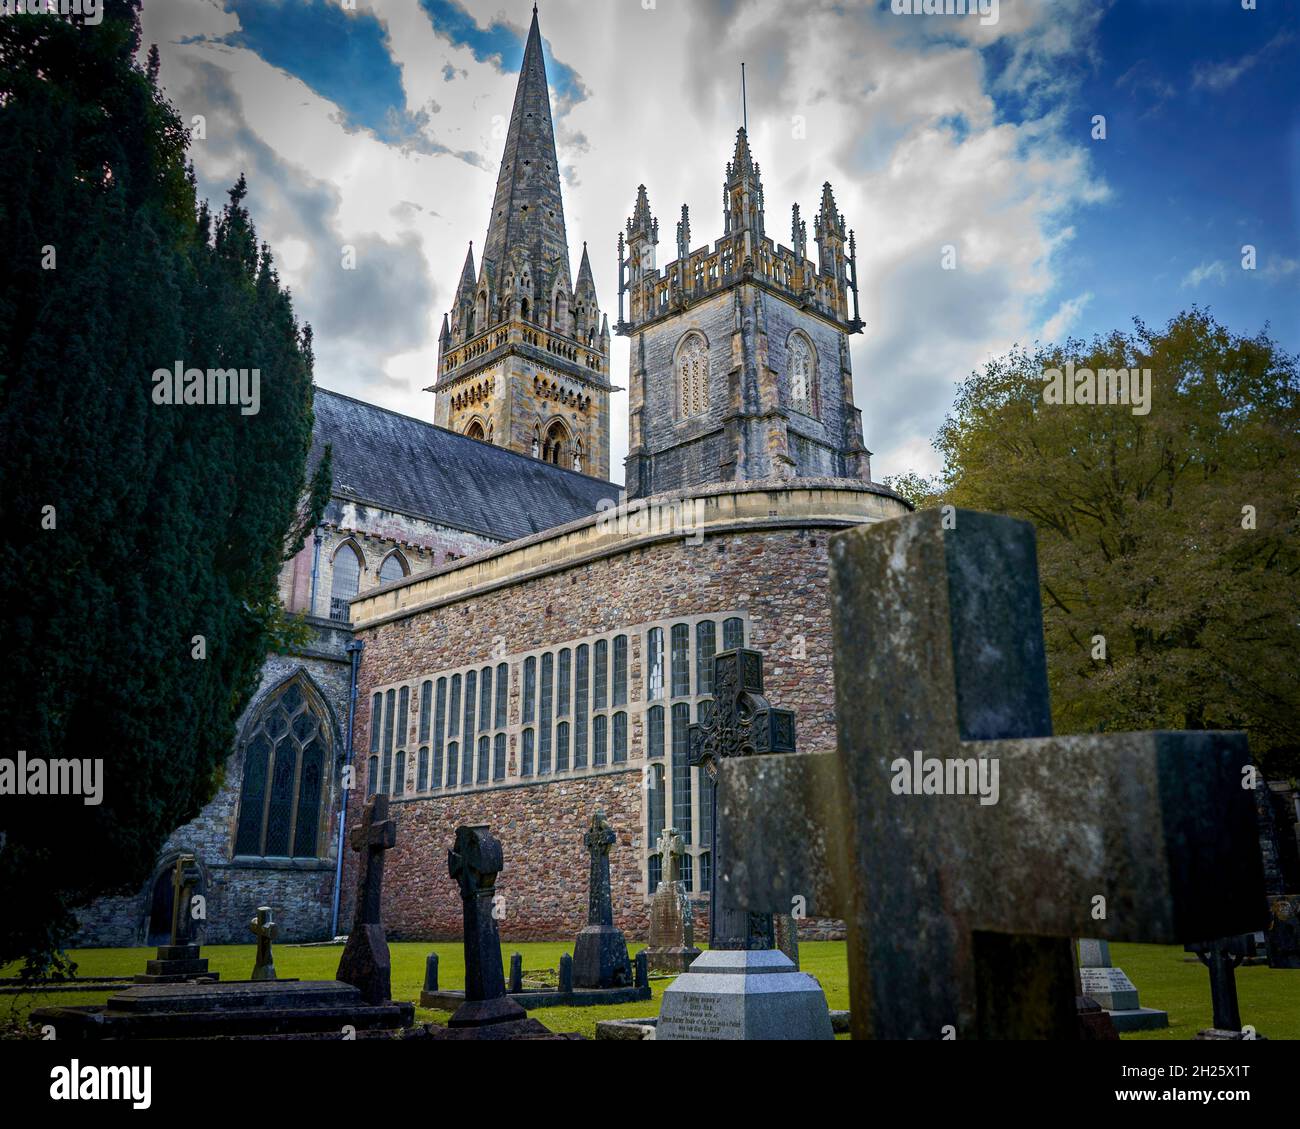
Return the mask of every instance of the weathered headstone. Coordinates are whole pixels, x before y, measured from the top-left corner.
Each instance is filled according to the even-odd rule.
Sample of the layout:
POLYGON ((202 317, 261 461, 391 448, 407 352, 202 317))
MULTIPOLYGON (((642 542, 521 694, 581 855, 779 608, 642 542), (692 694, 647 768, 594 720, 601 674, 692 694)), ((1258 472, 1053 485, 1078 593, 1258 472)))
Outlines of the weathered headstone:
POLYGON ((497 922, 493 912, 496 879, 504 866, 502 847, 485 824, 458 827, 454 848, 448 854, 449 873, 459 886, 463 907, 466 982, 464 1003, 452 1016, 449 1025, 453 1027, 477 1027, 526 1019, 525 1010, 507 997, 497 922))
MULTIPOLYGON (((833 1039, 833 1032, 826 998, 815 978, 798 971, 788 956, 776 948, 773 912, 756 911, 752 903, 732 898, 724 883, 714 881, 711 893, 710 948, 664 991, 656 1037, 661 1040, 766 1039, 833 1039)), ((738 648, 714 656, 713 699, 700 702, 700 724, 689 727, 691 761, 716 781, 721 763, 750 756, 762 761, 779 758, 764 755, 795 750, 794 711, 772 708, 763 696, 762 655, 755 651, 738 648)), ((717 868, 733 848, 733 826, 718 809, 714 790, 711 851, 717 868)))
POLYGON ((396 825, 388 816, 388 796, 376 793, 366 803, 362 822, 350 830, 351 849, 359 851, 355 919, 339 964, 336 979, 357 986, 367 1004, 377 1005, 391 997, 391 969, 389 952, 381 916, 384 854, 396 844, 396 825))
POLYGON ((1263 938, 1269 966, 1275 969, 1300 969, 1300 851, 1291 814, 1295 802, 1286 791, 1275 790, 1260 776, 1255 791, 1270 913, 1270 920, 1263 938))
POLYGON ((777 908, 802 895, 808 913, 841 917, 848 922, 852 1025, 855 1038, 1079 1038, 1070 937, 1086 933, 1106 939, 1164 943, 1259 928, 1264 907, 1258 836, 1251 797, 1241 784, 1248 756, 1243 735, 1212 732, 1097 734, 1052 738, 1034 534, 1024 522, 974 512, 934 510, 841 533, 832 540, 832 592, 839 752, 726 761, 719 780, 718 814, 730 840, 716 870, 717 883, 736 904, 777 908))
POLYGON ((218 980, 220 974, 208 972, 208 960, 200 956, 200 947, 195 938, 194 900, 201 878, 201 872, 194 854, 181 854, 175 861, 172 878, 173 891, 170 944, 157 947, 156 958, 146 961, 146 972, 135 977, 136 982, 142 984, 167 984, 197 979, 218 980))
POLYGON ((522 963, 522 954, 517 952, 512 954, 510 962, 509 992, 522 992, 523 988, 522 963))
POLYGON ((1121 1032, 1167 1027, 1168 1015, 1163 1011, 1141 1007, 1137 988, 1121 970, 1112 965, 1108 941, 1093 939, 1081 939, 1078 944, 1082 995, 1094 1000, 1109 1014, 1116 1030, 1121 1032))
MULTIPOLYGON (((448 871, 459 887, 462 900, 464 928, 465 982, 464 1001, 452 1014, 447 1029, 428 1027, 428 1034, 435 1039, 486 1040, 568 1038, 553 1033, 507 996, 495 907, 497 877, 504 868, 503 849, 486 825, 459 826, 454 847, 448 852, 448 871)), ((512 979, 522 971, 522 960, 517 953, 512 963, 512 979)))
POLYGON ((559 991, 563 993, 572 993, 574 988, 573 979, 573 960, 571 954, 565 953, 559 957, 557 977, 559 991))
POLYGON ((439 964, 439 958, 437 952, 432 952, 427 955, 424 985, 424 992, 437 992, 439 988, 438 980, 439 964))
POLYGON ((589 828, 583 837, 583 843, 590 857, 588 923, 577 936, 573 957, 575 986, 579 989, 601 989, 632 986, 632 972, 624 936, 613 924, 609 863, 609 851, 617 837, 601 811, 597 810, 592 817, 589 828))
POLYGON ((272 907, 258 907, 256 915, 250 922, 250 931, 257 937, 257 948, 254 967, 250 980, 273 980, 277 979, 271 942, 278 936, 278 926, 272 919, 272 907))
POLYGON ((701 952, 694 944, 693 908, 681 877, 681 862, 684 852, 684 840, 676 828, 664 828, 656 845, 661 861, 661 880, 651 902, 648 948, 644 950, 651 970, 662 972, 684 972, 701 952))

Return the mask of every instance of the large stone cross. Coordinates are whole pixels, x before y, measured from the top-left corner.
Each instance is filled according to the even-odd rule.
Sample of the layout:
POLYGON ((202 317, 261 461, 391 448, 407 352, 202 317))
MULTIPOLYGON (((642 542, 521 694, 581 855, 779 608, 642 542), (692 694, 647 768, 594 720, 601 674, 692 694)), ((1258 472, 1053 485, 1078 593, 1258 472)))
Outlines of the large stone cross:
POLYGON ((193 936, 193 918, 191 905, 195 891, 201 879, 201 874, 194 855, 182 854, 175 861, 172 878, 173 898, 170 942, 173 947, 191 943, 193 936))
POLYGON ((853 1033, 856 1038, 1076 1038, 1072 936, 1167 944, 1257 930, 1265 916, 1259 844, 1251 793, 1241 785, 1249 754, 1243 734, 1159 732, 1052 737, 1034 533, 1025 522, 978 513, 929 511, 836 535, 831 549, 838 753, 734 760, 721 773, 718 816, 730 839, 717 878, 744 905, 775 909, 802 895, 808 912, 843 917, 847 921, 853 1033))
POLYGON ((661 860, 661 875, 660 884, 671 885, 681 880, 681 863, 685 849, 684 838, 677 829, 675 827, 662 829, 657 842, 656 851, 661 860))
MULTIPOLYGON (((793 711, 771 707, 763 696, 763 661, 760 652, 742 649, 720 652, 714 656, 713 698, 700 701, 700 723, 689 726, 690 762, 717 783, 722 763, 733 758, 795 752, 795 716, 793 711)), ((710 888, 709 948, 737 950, 771 949, 776 946, 772 912, 752 913, 748 902, 732 899, 724 881, 716 877, 710 888)), ((733 848, 727 818, 719 810, 716 789, 710 789, 712 840, 710 847, 715 875, 720 876, 733 848)))
POLYGON ((601 811, 597 810, 592 817, 588 831, 583 835, 583 844, 590 856, 588 925, 613 926, 612 900, 610 884, 609 854, 611 847, 616 840, 616 834, 601 811))
POLYGON ((364 1000, 373 1006, 387 1001, 391 995, 391 961, 381 918, 384 853, 396 845, 396 823, 389 818, 388 796, 376 793, 366 803, 362 821, 351 828, 349 838, 351 848, 359 852, 355 917, 336 975, 338 980, 353 984, 360 989, 364 1000))
POLYGON ((349 835, 351 848, 359 852, 356 915, 356 924, 375 924, 381 922, 381 902, 385 852, 396 845, 396 823, 388 817, 388 796, 376 793, 366 804, 362 822, 352 827, 349 835))
POLYGON ((496 878, 505 866, 502 846, 485 824, 458 827, 454 846, 448 853, 448 872, 459 888, 463 905, 465 978, 465 1002, 453 1015, 448 1024, 455 1027, 481 1026, 525 1017, 524 1009, 507 997, 497 921, 494 915, 496 878))

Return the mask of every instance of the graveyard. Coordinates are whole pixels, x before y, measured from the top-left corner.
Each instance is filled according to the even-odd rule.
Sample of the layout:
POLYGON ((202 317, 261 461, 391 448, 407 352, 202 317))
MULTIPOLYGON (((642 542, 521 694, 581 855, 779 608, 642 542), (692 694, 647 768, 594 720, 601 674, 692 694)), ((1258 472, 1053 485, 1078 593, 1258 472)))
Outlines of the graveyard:
POLYGON ((1295 1103, 1290 1043, 1300 1039, 1300 348, 1300 232, 1294 215, 1297 0, 1207 4, 1192 19, 1137 0, 858 0, 0 0, 0 636, 7 642, 0 712, 0 1082, 10 1120, 44 1121, 60 1101, 124 1103, 168 1116, 304 1121, 436 1116, 471 1099, 475 1118, 666 1097, 692 1117, 756 1100, 765 1112, 987 1116, 1133 1104, 1295 1103))
MULTIPOLYGON (((1204 969, 1199 964, 1187 962, 1181 946, 1118 944, 1112 946, 1113 958, 1142 988, 1143 1005, 1163 1008, 1171 1014, 1169 1028, 1121 1034, 1121 1040, 1188 1040, 1211 1025, 1212 1016, 1204 969)), ((1267 965, 1244 967, 1236 973, 1243 1015, 1273 1039, 1300 1039, 1300 977, 1270 976, 1267 965)), ((444 982, 453 985, 464 983, 463 947, 456 941, 437 942, 395 942, 391 944, 393 997, 414 1004, 416 1021, 445 1024, 451 1012, 435 1012, 419 1007, 427 954, 437 952, 444 982)), ((651 975, 653 1002, 576 1008, 546 1008, 531 1013, 552 1030, 577 1032, 594 1038, 596 1022, 609 1019, 635 1019, 657 1011, 664 989, 672 980, 651 975)), ((800 947, 801 966, 819 980, 832 1011, 849 1008, 846 945, 841 942, 803 942, 800 947)), ((338 963, 339 946, 277 946, 276 963, 279 975, 313 981, 331 977, 338 963)), ((132 977, 142 966, 148 951, 136 949, 93 949, 72 951, 81 979, 99 976, 132 977)), ((572 950, 572 942, 507 942, 502 943, 504 954, 522 953, 526 972, 557 969, 560 956, 572 950)), ((255 946, 222 945, 204 948, 213 970, 226 979, 246 978, 255 960, 255 946)), ((39 1007, 69 1000, 69 996, 37 991, 0 993, 0 1018, 9 1025, 39 1007)), ((97 1004, 107 1001, 112 989, 76 993, 76 1003, 97 1004)), ((0 979, 15 976, 16 967, 0 968, 0 979)), ((634 956, 642 945, 628 945, 634 956)))

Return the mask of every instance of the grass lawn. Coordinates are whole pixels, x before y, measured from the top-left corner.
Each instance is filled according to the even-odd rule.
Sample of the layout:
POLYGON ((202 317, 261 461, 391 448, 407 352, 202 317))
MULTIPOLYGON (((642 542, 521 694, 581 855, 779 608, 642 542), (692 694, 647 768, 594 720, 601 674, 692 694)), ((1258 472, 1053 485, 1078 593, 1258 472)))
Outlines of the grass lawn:
MULTIPOLYGON (((1167 1010, 1171 1020, 1167 1029, 1124 1036, 1133 1039, 1189 1039, 1212 1022, 1207 971, 1199 964, 1186 963, 1180 947, 1111 944, 1112 959, 1138 986, 1143 1006, 1167 1010)), ((1282 971, 1256 966, 1237 969, 1237 979, 1243 1020, 1271 1039, 1300 1039, 1300 971, 1282 971)), ((459 942, 429 943, 392 943, 393 997, 417 1003, 417 1020, 445 1023, 450 1013, 418 1009, 427 952, 439 952, 441 987, 462 988, 464 981, 463 949, 459 942)), ((631 1018, 658 1014, 661 994, 671 979, 652 979, 653 1000, 619 1006, 539 1009, 530 1013, 553 1030, 593 1034, 598 1019, 631 1018)), ((800 947, 802 968, 819 979, 832 1009, 848 1009, 848 983, 845 945, 841 942, 804 942, 800 947)), ((275 963, 281 978, 333 979, 341 949, 337 947, 275 946, 275 963)), ((80 977, 133 975, 143 969, 152 949, 80 949, 73 953, 80 977)), ((39 1005, 82 1006, 105 1003, 112 991, 0 996, 0 1020, 23 1015, 39 1005)), ((255 945, 203 947, 211 968, 225 980, 246 979, 253 965, 255 945)), ((557 968, 560 954, 572 951, 572 942, 504 944, 503 955, 521 951, 525 971, 557 968)), ((0 970, 3 976, 17 975, 17 965, 0 970)))

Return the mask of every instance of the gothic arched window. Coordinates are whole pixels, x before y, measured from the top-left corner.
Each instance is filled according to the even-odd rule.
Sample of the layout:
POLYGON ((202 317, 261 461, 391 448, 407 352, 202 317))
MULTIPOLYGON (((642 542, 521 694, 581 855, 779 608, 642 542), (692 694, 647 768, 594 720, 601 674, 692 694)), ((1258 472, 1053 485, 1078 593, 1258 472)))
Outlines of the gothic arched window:
POLYGON ((568 441, 568 434, 562 422, 556 419, 548 429, 542 452, 542 460, 558 465, 563 465, 565 453, 568 441))
POLYGON ((294 675, 268 697, 246 727, 243 743, 243 772, 234 853, 239 856, 313 858, 322 857, 322 816, 325 797, 325 776, 330 767, 330 731, 325 704, 304 675, 294 675))
POLYGON ((381 584, 393 583, 402 579, 407 575, 409 571, 401 554, 393 551, 384 561, 380 569, 379 578, 381 584))
POLYGON ((466 436, 472 439, 480 441, 484 441, 486 437, 483 426, 480 420, 474 419, 466 430, 466 436))
POLYGON ((788 386, 791 406, 807 415, 816 415, 815 377, 816 371, 815 354, 807 338, 801 333, 795 333, 789 340, 787 351, 788 386))
POLYGON ((350 617, 349 602, 358 594, 362 564, 361 558, 357 550, 350 542, 345 542, 336 552, 333 563, 330 603, 330 619, 347 622, 350 617))
POLYGON ((679 417, 684 418, 703 414, 709 407, 709 360, 707 343, 700 333, 691 333, 685 338, 678 351, 676 367, 677 371, 678 405, 679 417))

